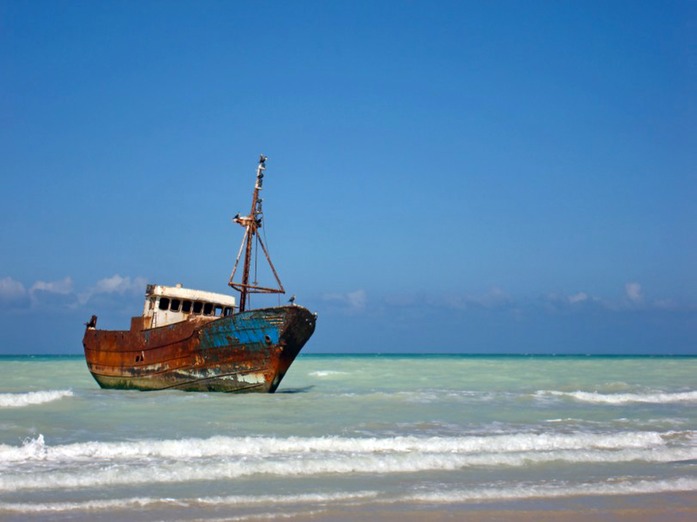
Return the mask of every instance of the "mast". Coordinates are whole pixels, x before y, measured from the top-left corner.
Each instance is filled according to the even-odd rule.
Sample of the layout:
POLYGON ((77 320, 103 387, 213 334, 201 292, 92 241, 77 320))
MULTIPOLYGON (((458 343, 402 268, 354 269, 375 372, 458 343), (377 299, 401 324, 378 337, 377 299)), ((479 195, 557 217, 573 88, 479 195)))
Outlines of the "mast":
POLYGON ((245 232, 228 285, 240 292, 239 312, 246 311, 248 293, 286 293, 261 238, 258 234, 258 229, 261 228, 263 219, 262 200, 259 196, 259 191, 262 190, 264 174, 267 157, 261 153, 257 169, 256 181, 252 197, 252 203, 249 215, 245 216, 236 215, 232 220, 245 228, 245 232), (260 245, 278 285, 278 288, 261 287, 256 284, 249 284, 249 279, 253 248, 255 243, 260 245), (244 261, 242 273, 242 280, 239 284, 233 281, 243 249, 244 251, 244 261))

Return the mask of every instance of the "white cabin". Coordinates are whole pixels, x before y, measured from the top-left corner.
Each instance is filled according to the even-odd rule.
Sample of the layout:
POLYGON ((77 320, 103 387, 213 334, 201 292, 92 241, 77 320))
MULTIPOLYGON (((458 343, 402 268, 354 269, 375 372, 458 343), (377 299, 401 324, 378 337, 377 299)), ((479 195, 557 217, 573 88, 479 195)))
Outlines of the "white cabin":
POLYGON ((153 328, 188 320, 193 318, 204 317, 211 319, 233 315, 235 307, 235 300, 233 296, 185 288, 180 283, 175 286, 154 285, 150 284, 146 286, 146 291, 143 317, 146 327, 153 328))

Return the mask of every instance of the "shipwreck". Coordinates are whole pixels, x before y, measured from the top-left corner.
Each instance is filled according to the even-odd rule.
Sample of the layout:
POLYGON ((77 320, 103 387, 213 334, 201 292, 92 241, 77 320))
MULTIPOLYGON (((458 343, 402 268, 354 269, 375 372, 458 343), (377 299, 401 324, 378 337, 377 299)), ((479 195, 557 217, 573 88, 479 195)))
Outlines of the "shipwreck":
POLYGON ((245 392, 275 392, 297 355, 315 331, 316 314, 295 303, 294 297, 285 305, 248 310, 251 293, 284 294, 284 289, 264 242, 258 232, 263 223, 262 199, 259 194, 262 189, 267 158, 261 155, 257 168, 250 213, 243 216, 237 215, 233 220, 246 230, 228 284, 239 293, 239 305, 234 296, 186 288, 179 284, 172 286, 147 284, 142 315, 132 317, 129 330, 101 330, 97 328, 97 316, 93 316, 86 325, 83 344, 87 367, 101 388, 149 390, 176 389, 190 391, 245 392), (261 286, 250 279, 254 254, 258 249, 262 251, 276 281, 276 286, 261 286), (240 281, 235 280, 242 259, 240 281))

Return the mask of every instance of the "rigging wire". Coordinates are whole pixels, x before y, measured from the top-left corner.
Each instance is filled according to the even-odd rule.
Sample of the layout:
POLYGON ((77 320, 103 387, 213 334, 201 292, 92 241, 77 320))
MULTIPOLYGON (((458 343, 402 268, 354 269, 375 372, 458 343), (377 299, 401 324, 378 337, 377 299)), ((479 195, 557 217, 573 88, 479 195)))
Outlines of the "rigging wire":
MULTIPOLYGON (((269 257, 271 256, 270 251, 269 245, 266 234, 266 221, 264 221, 264 227, 260 227, 262 228, 261 232, 263 235, 263 244, 266 245, 266 250, 269 257)), ((281 293, 277 293, 277 302, 280 307, 281 301, 281 293)))

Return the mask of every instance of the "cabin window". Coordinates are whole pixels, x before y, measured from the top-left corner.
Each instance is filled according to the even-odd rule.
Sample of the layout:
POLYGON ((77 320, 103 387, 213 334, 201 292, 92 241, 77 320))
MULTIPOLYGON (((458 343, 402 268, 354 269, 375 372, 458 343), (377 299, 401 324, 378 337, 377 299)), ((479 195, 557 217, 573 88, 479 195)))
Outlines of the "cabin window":
POLYGON ((170 309, 172 310, 170 311, 178 312, 181 304, 181 300, 177 299, 172 299, 170 309))
POLYGON ((165 297, 161 297, 159 303, 159 309, 162 310, 167 310, 169 309, 170 299, 165 297))
POLYGON ((186 300, 182 302, 182 306, 181 311, 184 313, 190 313, 192 305, 192 302, 187 300, 186 300))
POLYGON ((193 304, 193 312, 196 314, 200 314, 202 311, 203 303, 198 301, 195 301, 193 304))
POLYGON ((231 316, 232 314, 232 308, 230 307, 225 307, 223 312, 223 316, 231 316))
POLYGON ((215 305, 215 315, 218 316, 222 316, 223 306, 221 305, 215 305))
POLYGON ((203 314, 206 315, 211 315, 211 314, 213 311, 213 304, 211 303, 204 303, 204 309, 203 314))

